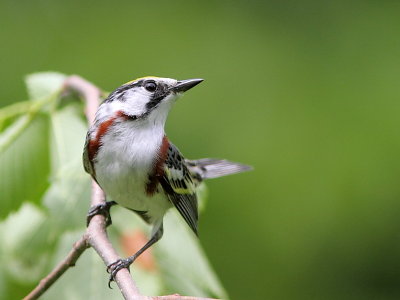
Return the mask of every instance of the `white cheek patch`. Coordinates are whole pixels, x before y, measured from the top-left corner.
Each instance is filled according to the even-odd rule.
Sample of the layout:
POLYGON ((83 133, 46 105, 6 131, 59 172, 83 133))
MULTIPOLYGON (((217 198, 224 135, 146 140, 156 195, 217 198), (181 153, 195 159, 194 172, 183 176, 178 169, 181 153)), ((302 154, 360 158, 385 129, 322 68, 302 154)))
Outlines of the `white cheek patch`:
POLYGON ((127 112, 131 115, 136 115, 138 116, 143 114, 146 113, 146 105, 149 101, 151 94, 141 89, 137 90, 135 90, 127 91, 125 95, 124 94, 125 100, 122 104, 122 109, 127 112))

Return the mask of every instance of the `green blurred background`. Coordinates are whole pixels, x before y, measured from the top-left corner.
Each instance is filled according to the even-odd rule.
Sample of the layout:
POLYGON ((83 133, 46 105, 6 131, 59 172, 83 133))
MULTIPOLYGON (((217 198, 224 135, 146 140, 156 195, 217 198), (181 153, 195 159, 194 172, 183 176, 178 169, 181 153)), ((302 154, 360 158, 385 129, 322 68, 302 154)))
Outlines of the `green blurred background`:
POLYGON ((106 90, 111 90, 129 80, 146 75, 153 75, 183 79, 197 77, 206 78, 205 82, 180 101, 171 113, 167 127, 167 134, 188 158, 222 157, 254 165, 255 172, 209 181, 210 198, 200 224, 201 241, 211 261, 232 299, 400 299, 400 162, 398 157, 400 148, 400 3, 396 1, 78 1, 8 1, 0 0, 0 82, 0 106, 27 99, 22 77, 29 73, 51 70, 81 75, 106 90))

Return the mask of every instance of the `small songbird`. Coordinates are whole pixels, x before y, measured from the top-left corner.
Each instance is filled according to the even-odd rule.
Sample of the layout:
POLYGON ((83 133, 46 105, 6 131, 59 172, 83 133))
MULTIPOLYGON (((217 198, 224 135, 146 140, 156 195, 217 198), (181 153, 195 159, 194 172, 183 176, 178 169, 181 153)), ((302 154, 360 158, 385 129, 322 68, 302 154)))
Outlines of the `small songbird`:
POLYGON ((198 208, 196 190, 202 180, 250 170, 249 166, 225 160, 207 158, 196 160, 185 159, 178 149, 169 140, 165 134, 164 127, 169 111, 176 100, 186 91, 201 83, 204 79, 177 80, 168 78, 144 77, 129 82, 117 88, 99 107, 93 124, 88 131, 83 156, 84 168, 93 178, 113 201, 91 208, 88 215, 88 224, 93 216, 100 213, 106 215, 110 225, 109 209, 113 205, 118 204, 135 212, 146 222, 153 225, 151 238, 138 252, 127 258, 119 260, 109 265, 107 269, 110 274, 110 283, 120 269, 129 267, 138 256, 163 236, 163 217, 168 209, 175 206, 183 218, 196 235, 198 230, 198 208))

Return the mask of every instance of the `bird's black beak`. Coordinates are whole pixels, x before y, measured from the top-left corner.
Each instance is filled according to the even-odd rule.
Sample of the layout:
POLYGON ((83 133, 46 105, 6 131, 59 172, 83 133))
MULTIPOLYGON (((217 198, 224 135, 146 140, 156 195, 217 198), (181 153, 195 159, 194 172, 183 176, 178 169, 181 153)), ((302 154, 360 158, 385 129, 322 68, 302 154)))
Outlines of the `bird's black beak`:
POLYGON ((186 80, 179 80, 175 86, 171 88, 172 91, 176 93, 181 93, 185 92, 190 89, 197 85, 203 81, 203 79, 190 79, 186 80))

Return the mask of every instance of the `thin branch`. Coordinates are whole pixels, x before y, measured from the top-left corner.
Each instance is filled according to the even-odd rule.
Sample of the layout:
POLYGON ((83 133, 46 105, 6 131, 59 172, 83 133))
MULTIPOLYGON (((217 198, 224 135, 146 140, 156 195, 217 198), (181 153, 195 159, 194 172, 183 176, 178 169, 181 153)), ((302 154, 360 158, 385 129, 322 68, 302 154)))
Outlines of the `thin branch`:
MULTIPOLYGON (((107 266, 120 258, 111 243, 107 235, 106 228, 106 218, 102 215, 95 215, 91 220, 89 225, 85 233, 78 242, 75 243, 72 249, 65 259, 58 264, 46 277, 42 279, 38 285, 24 300, 31 300, 36 299, 46 291, 68 268, 73 266, 82 253, 90 246, 95 250, 107 266)), ((99 103, 101 92, 95 85, 76 75, 73 75, 66 79, 64 85, 65 89, 71 89, 81 94, 85 104, 85 112, 90 127, 94 119, 99 103)), ((115 280, 124 298, 128 300, 215 300, 217 299, 190 297, 192 296, 181 296, 177 294, 164 296, 157 296, 151 297, 141 295, 136 285, 127 269, 122 269, 115 275, 115 280)), ((91 207, 105 202, 105 194, 95 181, 92 181, 91 207)))
POLYGON ((71 250, 65 258, 45 277, 40 282, 23 300, 31 300, 39 298, 60 276, 71 267, 75 266, 76 262, 83 252, 88 248, 86 236, 84 234, 73 246, 71 250))

